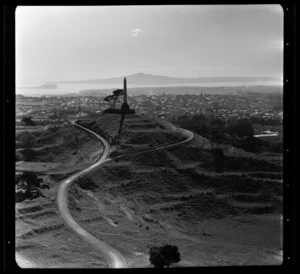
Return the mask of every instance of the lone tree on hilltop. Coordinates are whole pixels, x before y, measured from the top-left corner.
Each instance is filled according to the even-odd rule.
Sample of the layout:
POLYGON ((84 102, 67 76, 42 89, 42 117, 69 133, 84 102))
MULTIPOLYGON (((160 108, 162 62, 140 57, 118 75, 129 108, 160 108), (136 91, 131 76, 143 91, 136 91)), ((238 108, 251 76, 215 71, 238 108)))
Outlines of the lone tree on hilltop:
POLYGON ((110 107, 110 109, 113 109, 114 105, 113 104, 113 95, 109 95, 105 97, 104 100, 105 101, 109 103, 110 107))
POLYGON ((110 105, 110 109, 115 109, 115 105, 120 95, 124 94, 124 91, 121 89, 116 89, 118 90, 114 90, 112 95, 109 95, 104 98, 104 101, 108 102, 110 105))
POLYGON ((163 245, 165 246, 159 246, 161 247, 155 246, 151 247, 149 251, 150 256, 149 259, 151 263, 152 264, 153 264, 155 268, 164 268, 164 266, 169 267, 172 263, 176 263, 180 261, 181 260, 179 251, 177 246, 167 245, 163 245))

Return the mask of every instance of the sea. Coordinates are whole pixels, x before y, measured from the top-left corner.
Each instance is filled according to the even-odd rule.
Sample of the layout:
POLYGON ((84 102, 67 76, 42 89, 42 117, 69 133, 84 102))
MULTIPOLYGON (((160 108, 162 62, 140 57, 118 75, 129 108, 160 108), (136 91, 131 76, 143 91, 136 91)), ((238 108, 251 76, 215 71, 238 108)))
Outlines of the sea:
MULTIPOLYGON (((33 96, 56 95, 66 95, 72 93, 77 93, 84 90, 102 90, 107 93, 107 89, 108 90, 122 89, 122 83, 119 84, 121 85, 109 84, 79 83, 67 83, 57 84, 57 89, 53 89, 33 88, 32 87, 41 85, 41 83, 36 84, 26 85, 20 87, 16 86, 16 94, 21 94, 25 96, 33 96)), ((281 86, 284 84, 281 82, 277 82, 233 82, 201 83, 194 83, 172 84, 160 84, 130 85, 130 83, 127 83, 127 88, 130 95, 130 88, 147 88, 170 87, 237 87, 242 86, 246 87, 257 86, 281 86)))

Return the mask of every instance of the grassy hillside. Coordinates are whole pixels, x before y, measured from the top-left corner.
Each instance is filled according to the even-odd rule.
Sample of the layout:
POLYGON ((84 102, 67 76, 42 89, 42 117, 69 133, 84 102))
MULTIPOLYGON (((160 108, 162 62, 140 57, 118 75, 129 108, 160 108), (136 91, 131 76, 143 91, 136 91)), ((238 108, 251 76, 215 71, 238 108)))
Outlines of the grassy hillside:
MULTIPOLYGON (((70 195, 72 208, 77 220, 82 226, 124 253, 132 265, 145 267, 149 264, 147 255, 149 246, 167 243, 177 245, 182 255, 181 265, 209 265, 274 264, 279 263, 281 246, 280 237, 280 217, 282 213, 282 159, 276 155, 259 155, 224 145, 218 145, 224 152, 224 173, 215 172, 212 147, 218 146, 197 135, 190 143, 164 150, 126 157, 107 163, 88 175, 74 183, 70 195), (93 216, 94 220, 88 223, 83 220, 88 216, 93 216)), ((175 130, 173 126, 142 115, 127 115, 125 119, 121 145, 118 152, 124 155, 133 151, 142 151, 148 147, 158 147, 183 140, 184 136, 175 130)), ((89 117, 78 122, 104 135, 108 138, 114 136, 118 130, 119 115, 104 115, 100 117, 89 117)))
MULTIPOLYGON (((60 181, 77 171, 81 170, 95 162, 101 153, 102 149, 101 143, 90 135, 69 124, 64 124, 57 127, 45 127, 43 130, 31 128, 30 133, 17 133, 17 140, 21 141, 17 144, 16 155, 16 173, 21 174, 25 171, 33 172, 48 188, 40 189, 43 196, 32 199, 27 198, 21 202, 16 203, 15 227, 16 243, 16 252, 19 258, 17 263, 21 265, 26 265, 26 261, 21 260, 23 257, 29 260, 36 266, 40 268, 66 268, 70 267, 81 268, 105 267, 105 261, 96 254, 92 253, 89 247, 84 245, 81 240, 71 231, 65 226, 59 214, 56 202, 57 188, 60 181), (31 148, 26 148, 22 146, 22 138, 29 134, 33 135, 35 142, 31 144, 31 148), (22 153, 29 150, 29 153, 22 153)), ((21 188, 17 184, 16 188, 21 188)))
POLYGON ((110 142, 112 146, 112 151, 116 151, 115 155, 124 155, 135 152, 148 150, 171 144, 177 143, 186 139, 186 137, 172 125, 167 122, 161 122, 147 116, 139 114, 126 115, 122 125, 120 137, 121 137, 119 146, 114 144, 113 140, 119 133, 121 118, 121 114, 107 114, 103 115, 88 116, 84 119, 81 119, 76 122, 81 125, 86 127, 106 137, 110 142))

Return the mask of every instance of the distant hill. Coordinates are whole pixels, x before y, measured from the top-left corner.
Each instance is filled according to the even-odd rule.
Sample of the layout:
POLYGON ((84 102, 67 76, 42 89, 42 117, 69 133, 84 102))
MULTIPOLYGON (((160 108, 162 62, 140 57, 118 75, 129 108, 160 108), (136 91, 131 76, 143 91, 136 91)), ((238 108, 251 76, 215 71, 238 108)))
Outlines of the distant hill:
MULTIPOLYGON (((273 77, 210 77, 188 78, 182 78, 165 76, 155 75, 140 73, 135 73, 137 74, 129 75, 125 76, 130 84, 135 85, 143 84, 144 85, 172 84, 197 83, 204 83, 233 82, 231 83, 238 82, 249 82, 276 81, 280 79, 273 77)), ((122 83, 124 76, 118 77, 102 79, 92 79, 72 81, 55 82, 56 84, 63 83, 76 83, 80 84, 84 83, 105 84, 118 84, 122 83)))
POLYGON ((57 89, 58 88, 56 84, 45 84, 40 86, 34 87, 37 89, 57 89))
POLYGON ((51 83, 52 84, 44 84, 39 86, 29 87, 19 87, 17 88, 28 89, 56 89, 59 87, 55 84, 51 83))

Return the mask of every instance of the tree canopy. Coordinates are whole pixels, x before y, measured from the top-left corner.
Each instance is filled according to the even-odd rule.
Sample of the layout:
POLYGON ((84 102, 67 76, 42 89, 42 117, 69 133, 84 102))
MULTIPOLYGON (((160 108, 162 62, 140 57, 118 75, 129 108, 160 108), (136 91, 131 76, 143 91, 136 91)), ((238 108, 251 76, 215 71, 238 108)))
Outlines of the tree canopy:
POLYGON ((253 137, 254 133, 254 131, 253 127, 250 122, 247 118, 243 118, 239 119, 233 124, 228 127, 229 133, 232 135, 236 134, 239 137, 253 137))
POLYGON ((19 174, 17 174, 15 178, 16 192, 16 197, 15 201, 18 203, 24 201, 26 198, 31 200, 36 198, 40 196, 44 197, 43 193, 41 192, 40 188, 46 188, 50 189, 48 185, 44 184, 42 179, 38 177, 36 173, 29 171, 24 171, 23 173, 19 174))
POLYGON ((212 142, 220 144, 228 144, 251 152, 258 153, 265 151, 276 153, 282 153, 282 142, 281 137, 269 139, 255 138, 254 135, 254 124, 265 125, 280 125, 274 120, 266 120, 261 117, 255 117, 253 116, 249 118, 245 117, 241 118, 236 117, 232 117, 227 120, 222 118, 208 117, 196 114, 197 115, 184 115, 172 119, 171 122, 178 126, 192 131, 208 139, 212 142))
POLYGON ((124 94, 124 91, 122 89, 118 89, 113 91, 113 94, 109 95, 104 98, 104 101, 108 102, 110 104, 110 108, 113 109, 115 108, 115 105, 119 97, 119 96, 124 94))
POLYGON ((167 245, 163 245, 165 246, 154 246, 150 248, 149 252, 150 256, 149 261, 150 259, 151 264, 153 264, 155 268, 164 268, 164 265, 168 267, 173 263, 179 262, 181 260, 179 251, 177 246, 167 245))

